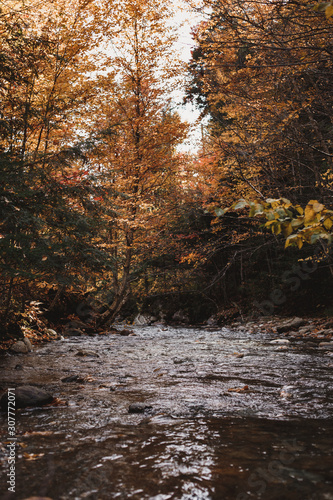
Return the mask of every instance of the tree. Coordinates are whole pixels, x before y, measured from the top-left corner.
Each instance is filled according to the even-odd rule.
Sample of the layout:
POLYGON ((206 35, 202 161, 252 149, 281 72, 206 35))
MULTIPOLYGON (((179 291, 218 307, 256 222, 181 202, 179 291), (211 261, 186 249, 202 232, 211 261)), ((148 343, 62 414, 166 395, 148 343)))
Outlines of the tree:
POLYGON ((80 146, 80 135, 85 108, 92 96, 92 78, 87 74, 96 68, 91 53, 100 39, 99 35, 101 28, 96 25, 95 2, 78 0, 70 4, 60 1, 45 5, 33 0, 27 2, 12 0, 3 5, 0 18, 1 48, 0 78, 1 82, 0 157, 1 166, 0 218, 0 259, 2 286, 2 318, 5 323, 10 310, 11 299, 15 297, 17 309, 32 294, 31 283, 47 290, 54 288, 78 284, 89 268, 101 271, 107 259, 94 249, 91 240, 100 225, 96 207, 88 213, 87 209, 91 197, 99 188, 85 168, 84 150, 80 146))
POLYGON ((168 201, 177 183, 176 176, 181 161, 175 147, 186 138, 186 125, 182 123, 177 113, 173 112, 170 103, 170 94, 179 81, 181 66, 174 57, 173 46, 175 35, 168 23, 172 14, 171 7, 168 3, 161 4, 152 0, 144 4, 136 0, 128 0, 112 10, 108 26, 104 31, 107 40, 111 40, 108 74, 100 76, 100 92, 96 100, 98 119, 92 123, 91 138, 97 134, 98 139, 89 154, 89 170, 98 173, 99 181, 109 193, 99 201, 109 213, 107 230, 102 245, 109 250, 112 261, 112 299, 99 322, 103 324, 114 319, 128 298, 133 280, 137 280, 140 272, 144 267, 158 234, 163 228, 170 205, 168 201))
MULTIPOLYGON (((231 2, 223 0, 215 2, 205 1, 201 3, 206 20, 194 29, 195 46, 189 68, 188 98, 199 104, 209 119, 199 162, 206 164, 202 179, 212 179, 210 194, 206 193, 205 208, 217 216, 211 228, 215 231, 215 256, 220 256, 216 274, 226 286, 233 282, 236 300, 241 300, 244 289, 248 300, 272 287, 287 262, 291 265, 301 257, 295 252, 283 253, 283 245, 275 233, 263 232, 258 219, 248 215, 246 211, 235 212, 224 209, 240 199, 240 206, 246 199, 251 205, 251 212, 256 205, 264 205, 267 199, 289 199, 292 206, 306 205, 309 200, 320 199, 328 209, 331 202, 331 168, 332 156, 330 107, 332 100, 332 55, 331 48, 332 26, 307 2, 231 2)), ((280 227, 277 222, 267 221, 274 228, 287 231, 287 219, 280 227)), ((309 251, 305 247, 301 256, 309 257, 309 251)), ((291 241, 296 241, 296 235, 289 234, 291 241)), ((304 232, 311 232, 308 226, 304 232)))
POLYGON ((331 25, 324 22, 321 15, 315 12, 309 2, 218 2, 203 2, 212 8, 209 20, 198 27, 195 33, 197 44, 190 67, 193 83, 188 95, 194 99, 205 97, 204 107, 211 117, 208 142, 215 157, 215 173, 240 196, 251 192, 255 196, 286 196, 299 202, 313 196, 330 198, 330 190, 325 179, 326 172, 331 170, 332 154, 330 139, 331 121, 329 108, 332 97, 332 82, 331 25))

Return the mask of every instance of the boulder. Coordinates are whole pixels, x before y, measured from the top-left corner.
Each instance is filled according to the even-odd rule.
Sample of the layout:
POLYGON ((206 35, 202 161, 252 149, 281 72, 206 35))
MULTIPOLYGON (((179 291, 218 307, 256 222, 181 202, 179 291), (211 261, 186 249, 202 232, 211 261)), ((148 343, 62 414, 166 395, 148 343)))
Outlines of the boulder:
POLYGON ((83 335, 83 334, 82 330, 74 328, 68 328, 70 329, 65 329, 63 333, 66 336, 72 337, 73 336, 79 336, 83 335))
POLYGON ((179 310, 172 316, 172 320, 178 323, 187 324, 189 323, 189 317, 184 311, 180 310, 179 310))
POLYGON ((17 341, 11 346, 10 351, 17 354, 25 354, 29 352, 29 351, 28 347, 24 341, 17 341))
POLYGON ((218 324, 216 315, 212 315, 211 318, 210 316, 206 322, 207 325, 210 326, 214 326, 218 324))
POLYGON ((138 314, 134 320, 133 324, 137 326, 146 326, 150 325, 154 322, 158 320, 157 319, 156 317, 145 314, 138 314))
POLYGON ((296 330, 307 323, 307 321, 301 318, 295 318, 291 319, 284 322, 276 327, 278 333, 282 333, 287 332, 292 330, 296 330))
MULTIPOLYGON (((42 406, 49 403, 54 399, 53 396, 48 393, 42 389, 34 386, 23 386, 15 388, 15 408, 36 407, 42 406)), ((0 406, 3 411, 7 411, 8 401, 8 393, 3 394, 0 400, 0 406)))
POLYGON ((33 351, 32 350, 32 345, 30 339, 26 337, 24 337, 23 340, 24 343, 27 347, 29 352, 33 351))

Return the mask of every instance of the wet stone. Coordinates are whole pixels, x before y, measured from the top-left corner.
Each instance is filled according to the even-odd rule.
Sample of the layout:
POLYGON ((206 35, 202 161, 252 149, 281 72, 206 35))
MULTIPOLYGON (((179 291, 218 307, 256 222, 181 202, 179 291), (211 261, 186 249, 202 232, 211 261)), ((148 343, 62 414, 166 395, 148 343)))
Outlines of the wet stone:
POLYGON ((333 350, 333 342, 320 342, 319 345, 320 348, 323 348, 327 350, 327 349, 332 350, 333 350))
POLYGON ((152 406, 145 403, 134 403, 129 406, 128 413, 135 413, 140 414, 152 409, 153 408, 152 406))
POLYGON ((96 352, 88 350, 79 350, 75 355, 75 356, 84 357, 99 357, 99 356, 96 352))
MULTIPOLYGON (((15 388, 15 407, 18 408, 33 407, 37 407, 42 406, 49 403, 53 400, 53 396, 48 393, 42 389, 34 386, 23 386, 15 388)), ((6 411, 8 404, 8 395, 6 392, 1 398, 0 402, 0 406, 2 410, 6 411)))
POLYGON ((26 346, 28 350, 28 352, 31 352, 33 347, 32 346, 31 341, 28 339, 30 338, 24 337, 23 341, 26 346))
POLYGON ((83 382, 83 378, 78 375, 70 375, 72 376, 65 377, 60 380, 64 383, 68 383, 73 382, 81 383, 83 382))
POLYGON ((28 346, 22 341, 18 341, 13 344, 10 349, 11 351, 12 352, 18 354, 25 354, 29 352, 28 346))
POLYGON ((276 326, 278 333, 282 333, 297 329, 298 329, 302 326, 303 326, 307 323, 305 319, 299 318, 296 318, 289 320, 281 324, 276 326))
POLYGON ((308 347, 317 347, 318 345, 317 343, 310 341, 309 341, 305 343, 305 346, 308 347))
POLYGON ((68 337, 78 336, 82 336, 83 335, 83 331, 79 329, 75 328, 70 328, 72 329, 67 329, 64 331, 64 335, 68 337))

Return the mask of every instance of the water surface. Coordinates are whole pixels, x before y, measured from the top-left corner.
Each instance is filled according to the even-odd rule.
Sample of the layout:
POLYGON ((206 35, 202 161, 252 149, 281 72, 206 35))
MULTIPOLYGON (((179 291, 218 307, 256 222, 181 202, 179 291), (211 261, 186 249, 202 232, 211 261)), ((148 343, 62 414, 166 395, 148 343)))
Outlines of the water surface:
POLYGON ((180 499, 184 500, 303 499, 333 500, 332 426, 332 375, 333 357, 325 349, 309 348, 298 342, 287 347, 269 344, 272 336, 219 329, 215 331, 185 328, 144 327, 132 329, 136 336, 123 337, 116 335, 73 338, 45 345, 26 356, 5 356, 0 359, 3 387, 26 384, 37 385, 47 389, 60 400, 59 406, 18 410, 16 414, 17 432, 16 495, 7 494, 6 415, 0 415, 3 441, 1 460, 2 472, 0 487, 3 497, 21 500, 33 495, 48 496, 54 500, 81 499, 180 499), (129 413, 129 405, 142 402, 147 407, 144 413, 129 413), (77 382, 61 382, 64 377, 78 375, 77 382))

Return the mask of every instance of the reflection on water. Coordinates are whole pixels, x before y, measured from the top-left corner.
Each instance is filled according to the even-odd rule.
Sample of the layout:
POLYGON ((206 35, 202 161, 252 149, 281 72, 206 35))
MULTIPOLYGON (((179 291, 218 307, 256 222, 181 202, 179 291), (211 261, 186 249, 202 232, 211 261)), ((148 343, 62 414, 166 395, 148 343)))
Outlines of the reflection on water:
MULTIPOLYGON (((54 499, 132 499, 233 500, 256 499, 272 500, 291 499, 333 500, 332 468, 332 399, 331 380, 332 358, 329 353, 296 345, 282 351, 269 343, 269 337, 232 333, 227 330, 212 332, 196 329, 167 329, 151 328, 136 329, 137 337, 90 337, 57 342, 43 347, 24 359, 24 371, 16 372, 17 356, 0 359, 0 369, 4 376, 4 385, 28 383, 45 386, 64 402, 60 407, 18 410, 16 417, 18 430, 16 499, 21 500, 33 495, 48 496, 54 499), (141 402, 153 407, 142 414, 128 414, 128 405, 141 402), (84 382, 63 384, 60 379, 77 373, 84 382), (91 354, 76 356, 77 352, 84 349, 91 354)), ((6 457, 3 449, 0 489, 4 499, 14 497, 6 494, 6 457)), ((6 415, 1 415, 2 441, 6 440, 6 415)))

